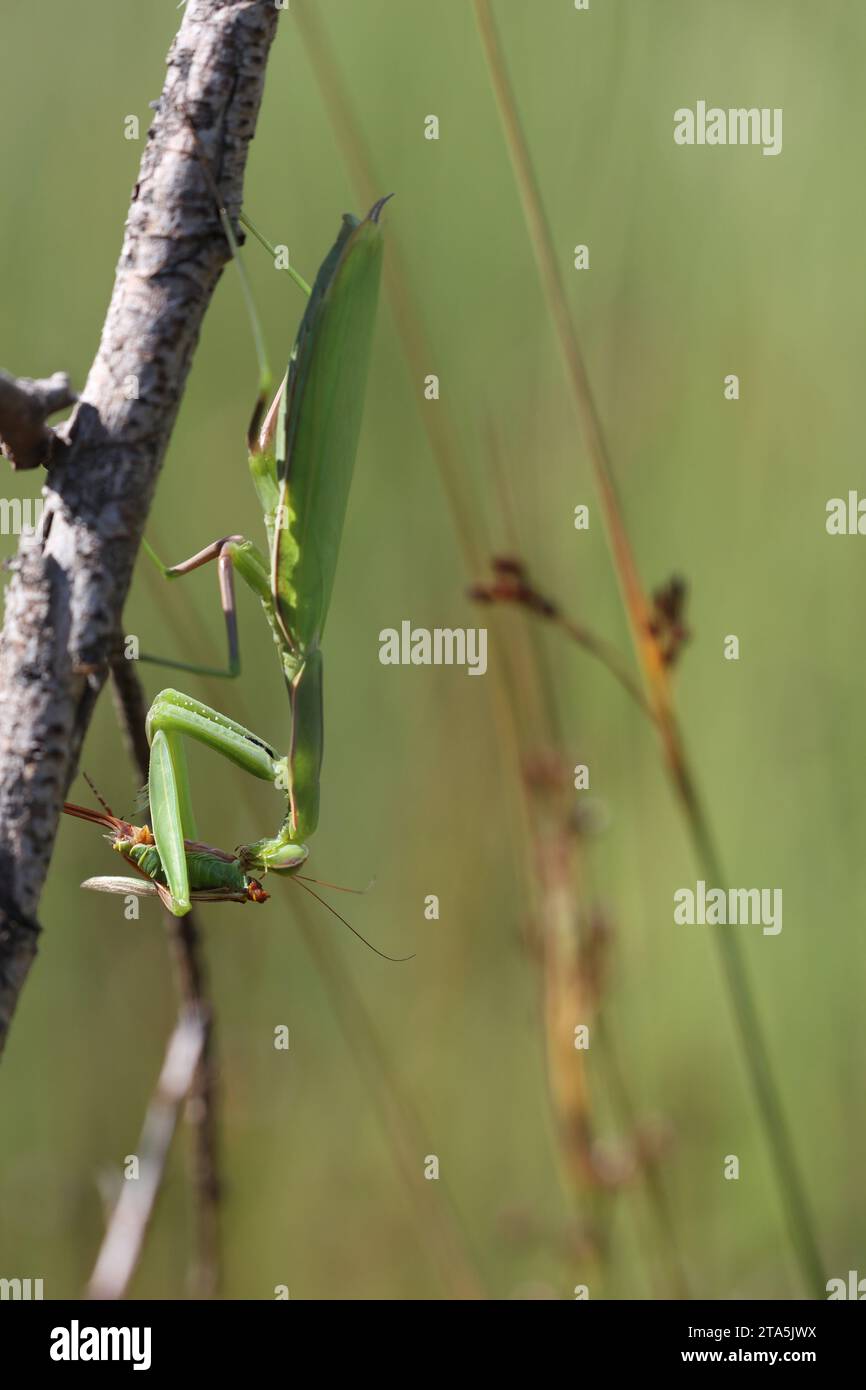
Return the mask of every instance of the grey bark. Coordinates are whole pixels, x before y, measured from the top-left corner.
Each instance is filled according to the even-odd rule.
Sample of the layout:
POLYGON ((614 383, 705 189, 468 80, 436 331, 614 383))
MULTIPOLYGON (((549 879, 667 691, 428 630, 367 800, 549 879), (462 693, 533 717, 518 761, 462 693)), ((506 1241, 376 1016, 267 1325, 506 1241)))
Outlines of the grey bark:
POLYGON ((121 628, 122 611, 152 494, 183 393, 202 319, 229 252, 199 156, 203 151, 233 221, 240 210, 245 163, 260 104, 265 68, 279 13, 272 0, 189 0, 168 58, 166 79, 133 194, 112 296, 96 357, 71 422, 56 432, 64 447, 50 449, 42 528, 22 541, 8 590, 0 656, 0 1049, 4 1044, 18 997, 35 955, 39 928, 36 915, 64 797, 121 628))
POLYGON ((45 380, 14 379, 0 369, 0 449, 16 471, 49 466, 59 441, 58 436, 46 423, 47 417, 73 405, 77 398, 65 373, 59 372, 45 380))

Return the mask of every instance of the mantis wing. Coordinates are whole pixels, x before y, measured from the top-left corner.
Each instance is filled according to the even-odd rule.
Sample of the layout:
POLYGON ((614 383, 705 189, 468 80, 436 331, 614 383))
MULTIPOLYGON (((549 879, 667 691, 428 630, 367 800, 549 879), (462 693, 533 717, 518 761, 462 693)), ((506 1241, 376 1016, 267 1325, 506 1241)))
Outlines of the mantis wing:
POLYGON ((347 215, 336 241, 318 272, 292 355, 278 423, 276 457, 280 496, 273 543, 272 584, 277 614, 285 638, 301 659, 319 644, 329 605, 359 436, 382 262, 382 233, 378 222, 385 199, 376 204, 362 223, 347 215))

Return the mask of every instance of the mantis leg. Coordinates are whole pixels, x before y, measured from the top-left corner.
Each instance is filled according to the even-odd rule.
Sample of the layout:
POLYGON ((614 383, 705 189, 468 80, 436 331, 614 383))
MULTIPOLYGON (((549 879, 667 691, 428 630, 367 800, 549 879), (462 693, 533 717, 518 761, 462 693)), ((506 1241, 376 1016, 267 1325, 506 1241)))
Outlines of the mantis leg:
POLYGON ((174 566, 164 566, 145 539, 141 544, 167 580, 186 575, 212 561, 217 561, 221 605, 225 620, 228 652, 228 665, 224 668, 216 668, 143 653, 139 655, 140 660, 195 674, 231 678, 239 677, 241 666, 234 579, 235 569, 263 602, 270 603, 267 562, 252 543, 237 534, 218 539, 188 559, 174 566))
POLYGON ((151 745, 148 788, 153 833, 171 895, 171 910, 177 915, 184 915, 191 907, 189 880, 184 843, 184 838, 194 838, 194 824, 191 817, 189 782, 183 745, 175 735, 158 729, 151 745))
POLYGON ((318 649, 308 654, 297 676, 288 682, 292 719, 291 745, 287 761, 291 833, 294 840, 306 840, 316 829, 319 811, 319 788, 323 748, 322 657, 318 649))
POLYGON ((184 839, 196 839, 183 737, 191 737, 213 749, 252 775, 276 784, 285 777, 285 762, 262 740, 243 726, 186 695, 167 688, 156 697, 147 717, 147 736, 151 746, 149 774, 149 793, 153 834, 172 899, 172 911, 180 917, 190 910, 190 893, 184 839))

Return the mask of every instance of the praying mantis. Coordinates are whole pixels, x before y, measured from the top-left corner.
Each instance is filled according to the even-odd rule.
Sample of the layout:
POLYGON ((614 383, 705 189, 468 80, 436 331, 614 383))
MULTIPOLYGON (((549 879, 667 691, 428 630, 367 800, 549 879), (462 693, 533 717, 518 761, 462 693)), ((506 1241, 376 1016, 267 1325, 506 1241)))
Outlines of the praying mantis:
POLYGON ((240 271, 259 356, 261 390, 248 435, 248 463, 265 522, 267 554, 241 535, 225 535, 177 565, 164 566, 145 540, 143 545, 166 579, 173 580, 215 561, 227 634, 228 664, 222 671, 142 654, 140 658, 182 670, 235 677, 241 673, 234 579, 237 574, 259 599, 274 642, 290 705, 291 735, 285 754, 231 718, 176 689, 162 689, 151 705, 145 726, 150 749, 148 790, 152 827, 137 828, 112 816, 67 804, 66 811, 109 827, 115 847, 140 875, 140 880, 89 879, 86 886, 113 892, 156 892, 178 918, 189 912, 193 901, 265 901, 258 879, 268 873, 295 875, 309 856, 306 842, 317 828, 323 741, 321 640, 330 601, 359 436, 383 255, 381 216, 385 197, 361 220, 346 214, 336 240, 317 273, 281 385, 266 410, 270 379, 256 318, 232 230, 221 208, 224 228, 240 271), (184 743, 188 737, 200 742, 252 776, 272 783, 285 799, 284 817, 275 834, 239 847, 233 856, 198 842, 184 743))

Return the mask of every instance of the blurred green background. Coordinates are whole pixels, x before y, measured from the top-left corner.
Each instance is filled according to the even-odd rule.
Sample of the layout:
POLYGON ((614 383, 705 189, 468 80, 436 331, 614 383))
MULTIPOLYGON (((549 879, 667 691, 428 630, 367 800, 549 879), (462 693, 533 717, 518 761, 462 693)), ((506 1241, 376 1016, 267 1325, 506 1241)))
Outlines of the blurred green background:
MULTIPOLYGON (((310 871, 345 884, 377 879, 369 896, 335 900, 361 932, 411 964, 383 963, 289 883, 274 883, 267 908, 203 913, 221 1057, 225 1295, 266 1299, 283 1283, 295 1298, 439 1298, 455 1292, 431 1248, 450 1196, 465 1257, 491 1295, 566 1297, 583 1280, 594 1297, 663 1298, 671 1289, 640 1181, 611 1201, 607 1265, 591 1268, 562 1238, 589 1210, 561 1185, 547 1098, 537 962, 523 944, 531 908, 514 761, 498 713, 514 691, 456 669, 380 666, 379 629, 483 624, 420 412, 446 412, 459 444, 457 468, 480 549, 515 545, 502 498, 510 493, 519 546, 542 587, 627 653, 628 638, 589 473, 544 304, 467 0, 325 0, 317 6, 372 155, 425 330, 426 371, 441 376, 439 403, 410 375, 388 303, 380 314, 360 453, 325 646, 327 742, 321 819, 310 871), (334 980, 306 950, 300 922, 322 939, 372 1022, 389 1070, 422 1119, 404 1139, 420 1174, 426 1152, 440 1158, 442 1180, 407 1188, 363 1065, 363 1029, 335 1007, 334 980), (572 529, 577 503, 591 504, 590 531, 572 529), (275 1025, 290 1026, 290 1052, 273 1050, 275 1025), (425 895, 440 895, 440 920, 424 920, 425 895), (426 115, 440 117, 439 142, 423 139, 426 115)), ((683 722, 733 885, 782 887, 785 929, 775 938, 741 927, 831 1276, 865 1268, 863 1205, 864 907, 860 620, 866 541, 826 536, 825 502, 863 484, 863 77, 866 13, 844 0, 797 6, 778 0, 611 0, 578 14, 569 0, 497 0, 495 11, 645 580, 654 587, 676 570, 690 579, 693 638, 677 677, 683 722), (784 108, 784 152, 675 147, 673 110, 696 103, 784 108), (591 270, 571 270, 574 244, 590 245, 591 270), (741 400, 723 399, 723 376, 740 375, 741 400), (740 662, 722 659, 727 633, 740 636, 740 662)), ((707 927, 674 927, 671 894, 699 876, 649 728, 602 669, 545 632, 567 764, 586 761, 605 826, 588 847, 589 885, 617 931, 604 1011, 639 1117, 661 1116, 673 1134, 661 1171, 694 1294, 715 1299, 802 1295, 707 927), (724 1156, 740 1156, 740 1181, 723 1180, 724 1156)), ((63 823, 40 913, 45 931, 0 1071, 0 1276, 44 1277, 47 1298, 79 1294, 101 1240, 105 1179, 133 1151, 176 1008, 163 919, 152 905, 126 923, 120 899, 82 894, 78 882, 117 864, 93 827, 63 823)), ((134 0, 4 0, 0 104, 2 365, 22 375, 67 369, 82 387, 108 301, 124 217, 178 9, 134 0), (143 141, 123 139, 126 115, 139 115, 143 141)), ((257 375, 236 274, 227 271, 210 311, 147 531, 163 558, 175 562, 230 529, 261 537, 242 446, 257 375)), ((281 19, 247 177, 246 209, 309 277, 358 197, 296 26, 300 0, 281 19)), ((144 648, 219 661, 224 644, 214 575, 205 570, 164 594, 141 560, 125 617, 144 648)), ((286 698, 256 604, 241 594, 242 686, 189 678, 185 688, 286 744, 286 698)), ((190 761, 202 835, 228 847, 271 831, 278 813, 272 796, 196 747, 190 761)), ((143 1298, 183 1298, 192 1227, 180 1135, 134 1291, 143 1298)), ((135 787, 106 693, 96 713, 82 763, 118 814, 133 814, 135 787)), ((299 295, 252 244, 246 255, 273 360, 285 360, 302 307, 299 295)), ((601 1059, 590 1049, 597 1129, 616 1137, 601 1059)), ((4 496, 35 495, 38 478, 4 473, 4 496)), ((519 720, 522 755, 540 751, 532 721, 519 720)), ((142 666, 149 697, 176 678, 142 666)), ((497 640, 512 640, 519 615, 496 625, 497 640)))

